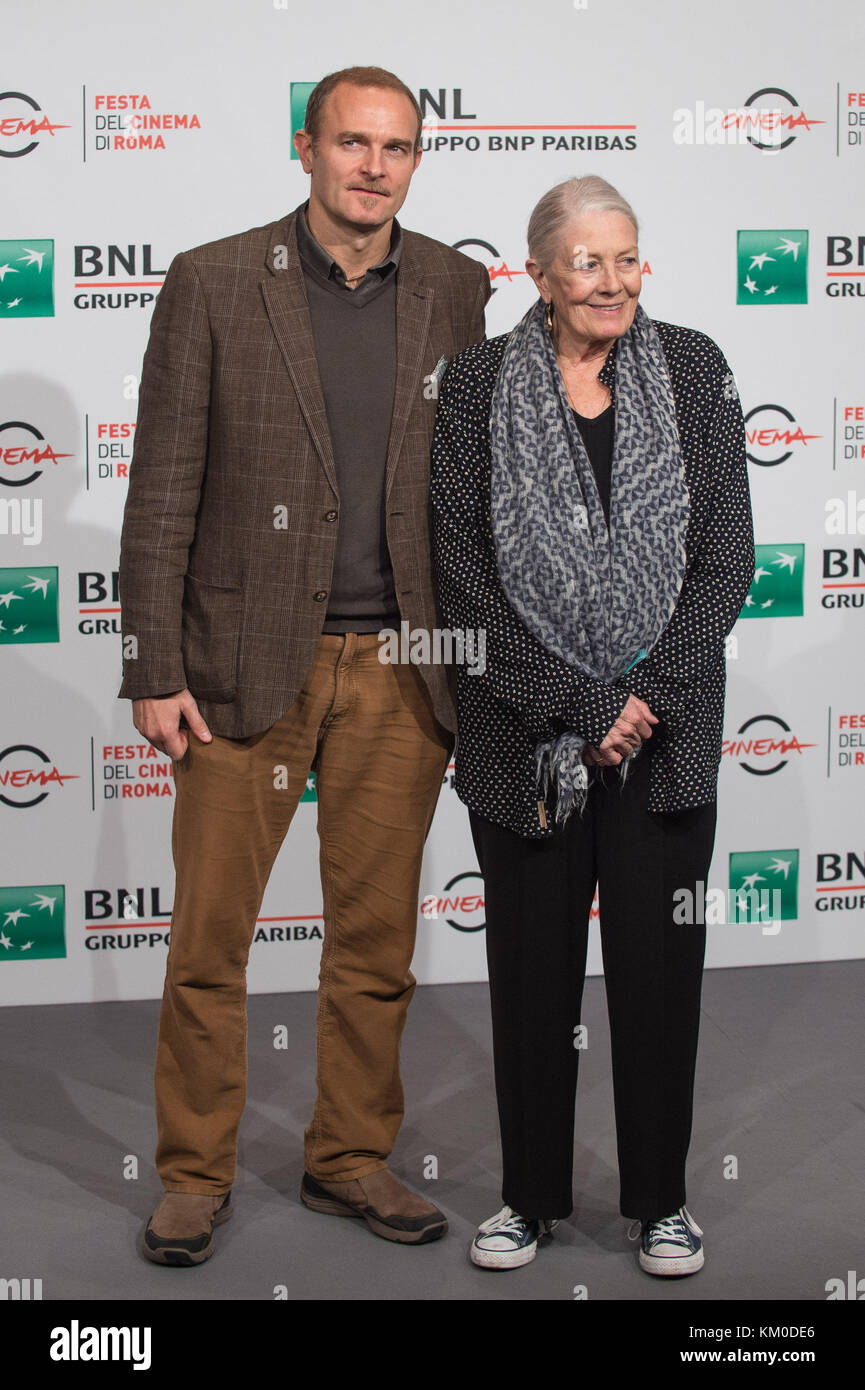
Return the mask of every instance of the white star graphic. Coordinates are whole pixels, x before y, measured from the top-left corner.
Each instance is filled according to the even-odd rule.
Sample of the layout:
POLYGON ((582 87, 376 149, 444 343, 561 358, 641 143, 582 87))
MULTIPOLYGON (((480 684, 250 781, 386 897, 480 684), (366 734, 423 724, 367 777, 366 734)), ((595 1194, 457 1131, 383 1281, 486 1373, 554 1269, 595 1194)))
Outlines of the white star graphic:
POLYGON ((798 257, 798 251, 802 241, 795 241, 789 238, 782 237, 780 245, 774 249, 782 251, 785 254, 792 254, 795 262, 798 257))
POLYGON ((762 253, 752 257, 751 264, 749 270, 755 267, 762 269, 767 260, 773 260, 776 258, 766 253, 762 253))
POLYGON ((778 286, 774 285, 765 290, 764 293, 766 296, 774 294, 777 290, 778 286))
POLYGON ((48 579, 29 575, 30 584, 24 586, 29 588, 35 593, 37 590, 41 590, 42 596, 47 598, 48 579))
POLYGON ((754 598, 750 593, 746 597, 744 606, 753 606, 754 602, 754 598))
POLYGON ((792 861, 790 860, 784 860, 776 857, 771 861, 769 866, 776 874, 783 873, 785 880, 788 878, 789 871, 792 861))
POLYGON ((765 609, 773 605, 774 600, 771 598, 764 601, 760 606, 765 609))
POLYGON ((29 950, 34 944, 32 940, 31 940, 21 946, 19 950, 24 951, 29 950))
POLYGON ((25 248, 26 255, 18 258, 26 261, 27 266, 37 264, 41 272, 45 251, 36 251, 30 248, 25 248))
POLYGON ((22 301, 20 297, 6 303, 8 308, 17 307, 22 301))
POLYGON ((754 579, 754 583, 757 583, 761 577, 768 576, 771 572, 760 566, 755 570, 754 579))
POLYGON ((7 912, 5 920, 3 925, 16 925, 21 917, 30 915, 19 908, 18 909, 7 912))
POLYGON ((0 267, 0 284, 5 279, 5 275, 9 273, 19 273, 17 269, 6 263, 0 267))
POLYGON ((21 600, 22 596, 13 591, 9 591, 4 594, 0 594, 0 604, 8 608, 10 603, 14 599, 21 600))
POLYGON ((743 877, 742 886, 743 889, 752 889, 757 881, 765 881, 764 876, 756 871, 755 873, 743 877))
POLYGON ((57 900, 56 895, 52 897, 41 893, 36 893, 36 900, 31 906, 37 907, 41 910, 48 909, 51 916, 53 917, 54 906, 57 900))
POLYGON ((19 635, 26 629, 26 625, 22 624, 12 630, 12 635, 19 635))
POLYGON ((753 294, 758 288, 757 284, 748 275, 744 283, 744 287, 753 294))
POLYGON ((6 936, 4 932, 0 932, 0 946, 7 950, 11 947, 12 943, 11 939, 6 936))
POLYGON ((791 575, 794 571, 797 557, 795 555, 778 551, 778 558, 773 562, 776 566, 789 569, 791 575))

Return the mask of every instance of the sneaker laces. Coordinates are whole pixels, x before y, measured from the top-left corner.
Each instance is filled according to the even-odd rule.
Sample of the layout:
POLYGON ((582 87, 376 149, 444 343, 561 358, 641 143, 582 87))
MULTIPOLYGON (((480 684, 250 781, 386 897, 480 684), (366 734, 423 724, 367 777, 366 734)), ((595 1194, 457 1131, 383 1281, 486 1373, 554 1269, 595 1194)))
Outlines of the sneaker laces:
POLYGON ((528 1224, 528 1220, 515 1213, 509 1206, 505 1206, 498 1214, 480 1225, 479 1230, 485 1234, 500 1234, 520 1236, 524 1227, 528 1224))
POLYGON ((661 1242, 681 1245, 690 1250, 692 1246, 691 1234, 680 1210, 672 1216, 648 1223, 647 1238, 650 1243, 661 1242))

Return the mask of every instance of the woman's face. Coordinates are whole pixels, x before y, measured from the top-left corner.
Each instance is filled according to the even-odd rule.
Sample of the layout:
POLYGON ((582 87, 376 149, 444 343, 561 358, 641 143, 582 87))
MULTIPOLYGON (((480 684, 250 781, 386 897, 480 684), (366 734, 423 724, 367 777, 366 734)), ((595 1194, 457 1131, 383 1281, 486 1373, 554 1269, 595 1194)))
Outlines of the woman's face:
POLYGON ((641 288, 641 270, 634 226, 623 213, 592 210, 571 223, 551 264, 543 269, 531 258, 525 264, 545 302, 552 302, 559 343, 564 346, 568 340, 577 347, 599 341, 608 341, 622 336, 632 325, 641 288))

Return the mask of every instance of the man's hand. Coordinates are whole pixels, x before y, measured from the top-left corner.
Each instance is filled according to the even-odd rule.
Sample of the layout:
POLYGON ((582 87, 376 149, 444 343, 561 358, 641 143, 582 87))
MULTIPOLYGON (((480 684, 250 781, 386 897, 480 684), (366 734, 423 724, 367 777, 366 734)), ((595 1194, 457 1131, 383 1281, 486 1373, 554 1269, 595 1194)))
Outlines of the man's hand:
POLYGON ((616 766, 652 735, 652 726, 659 722, 647 704, 632 694, 624 709, 598 748, 587 746, 584 758, 585 762, 600 766, 616 766))
POLYGON ((179 761, 185 754, 188 744, 188 736, 181 724, 182 719, 190 731, 203 742, 212 742, 211 732, 199 712, 197 703, 187 688, 171 695, 154 698, 137 699, 132 701, 132 713, 134 726, 154 747, 169 754, 172 759, 179 761))

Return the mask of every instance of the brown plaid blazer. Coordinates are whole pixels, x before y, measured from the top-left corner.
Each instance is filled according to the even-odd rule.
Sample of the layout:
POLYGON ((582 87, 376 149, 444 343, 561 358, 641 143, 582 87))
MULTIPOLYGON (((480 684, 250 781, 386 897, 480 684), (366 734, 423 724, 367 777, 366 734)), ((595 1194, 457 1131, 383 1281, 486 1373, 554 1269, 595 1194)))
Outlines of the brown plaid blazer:
MULTIPOLYGON (((155 697, 189 687, 213 733, 242 738, 269 728, 294 703, 312 662, 325 617, 337 537, 339 501, 334 463, 296 239, 295 212, 273 223, 181 253, 172 261, 153 314, 140 386, 138 420, 121 541, 120 591, 125 652, 121 698, 155 697)), ((406 230, 397 280, 397 375, 386 470, 386 534, 401 615, 414 628, 439 626, 430 559, 429 457, 435 409, 434 391, 424 384, 443 356, 448 359, 484 336, 484 306, 490 294, 488 274, 479 263, 432 239, 406 230)), ((444 666, 420 666, 439 722, 454 731, 455 714, 444 666)))

